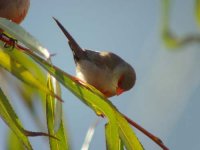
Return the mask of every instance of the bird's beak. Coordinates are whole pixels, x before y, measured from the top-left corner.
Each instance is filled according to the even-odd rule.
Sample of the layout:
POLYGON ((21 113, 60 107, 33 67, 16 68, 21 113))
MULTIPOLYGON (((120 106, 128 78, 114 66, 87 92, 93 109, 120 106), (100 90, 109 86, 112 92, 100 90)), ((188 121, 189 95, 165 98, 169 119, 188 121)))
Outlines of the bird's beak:
POLYGON ((119 95, 123 93, 125 91, 119 87, 117 87, 116 92, 117 95, 119 95))

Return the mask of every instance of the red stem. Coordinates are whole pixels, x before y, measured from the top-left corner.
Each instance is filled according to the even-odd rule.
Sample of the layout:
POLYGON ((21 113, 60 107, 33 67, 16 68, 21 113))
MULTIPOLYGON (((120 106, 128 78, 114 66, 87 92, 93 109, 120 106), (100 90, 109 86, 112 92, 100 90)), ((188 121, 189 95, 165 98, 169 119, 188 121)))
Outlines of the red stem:
POLYGON ((160 139, 148 131, 138 124, 123 114, 122 114, 127 121, 133 126, 143 133, 147 136, 153 141, 157 144, 164 150, 169 150, 164 144, 161 139, 160 139))

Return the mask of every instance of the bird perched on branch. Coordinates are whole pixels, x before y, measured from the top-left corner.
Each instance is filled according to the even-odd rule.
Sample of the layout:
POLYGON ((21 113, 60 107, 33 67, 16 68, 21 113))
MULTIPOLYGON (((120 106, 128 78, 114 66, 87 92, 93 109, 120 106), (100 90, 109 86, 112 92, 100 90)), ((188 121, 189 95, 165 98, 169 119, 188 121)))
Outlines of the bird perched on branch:
POLYGON ((5 18, 14 22, 18 24, 20 24, 24 19, 29 9, 30 4, 30 0, 0 0, 0 17, 5 18))
POLYGON ((136 75, 134 70, 131 66, 131 65, 115 54, 110 52, 99 52, 90 50, 82 49, 69 33, 62 25, 58 20, 54 18, 57 24, 65 35, 67 37, 69 45, 73 53, 74 58, 76 65, 76 75, 79 80, 83 82, 90 83, 88 84, 92 85, 100 91, 107 97, 109 97, 120 94, 131 89, 134 85, 136 80, 136 75))

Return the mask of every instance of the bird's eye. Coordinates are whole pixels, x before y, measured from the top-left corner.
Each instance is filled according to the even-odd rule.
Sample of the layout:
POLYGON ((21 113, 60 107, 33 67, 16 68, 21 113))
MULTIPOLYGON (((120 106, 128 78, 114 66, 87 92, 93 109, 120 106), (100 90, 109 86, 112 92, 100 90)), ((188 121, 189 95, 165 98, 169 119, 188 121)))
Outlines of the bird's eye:
POLYGON ((116 89, 116 94, 119 95, 123 93, 124 92, 123 85, 124 75, 123 75, 119 78, 118 83, 118 87, 116 89))
POLYGON ((124 79, 124 75, 121 75, 118 81, 118 87, 121 87, 124 79))

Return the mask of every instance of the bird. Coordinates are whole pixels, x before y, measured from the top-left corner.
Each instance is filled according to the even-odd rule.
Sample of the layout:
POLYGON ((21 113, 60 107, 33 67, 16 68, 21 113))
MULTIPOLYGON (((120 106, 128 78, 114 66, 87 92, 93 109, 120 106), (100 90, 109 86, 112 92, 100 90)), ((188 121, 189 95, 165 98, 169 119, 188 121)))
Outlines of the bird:
POLYGON ((0 17, 5 18, 12 21, 13 22, 17 23, 15 24, 20 24, 24 19, 26 16, 30 6, 30 0, 0 0, 0 17))
POLYGON ((70 34, 64 27, 57 19, 53 17, 53 18, 58 26, 67 38, 68 40, 69 47, 71 48, 73 55, 76 67, 76 78, 82 82, 90 84, 102 93, 107 97, 111 97, 117 95, 119 95, 126 91, 130 90, 135 84, 136 80, 136 74, 134 68, 128 63, 120 57, 117 55, 111 52, 105 51, 95 51, 87 49, 82 49, 79 45, 70 34))
MULTIPOLYGON (((0 0, 0 17, 5 18, 17 24, 19 24, 23 21, 27 14, 30 6, 30 0, 0 0)), ((13 43, 11 47, 13 49, 17 40, 8 36, 6 33, 4 33, 3 29, 0 28, 0 36, 5 36, 10 39, 10 42, 13 43)), ((6 48, 10 47, 6 42, 4 45, 5 49, 6 48)))

